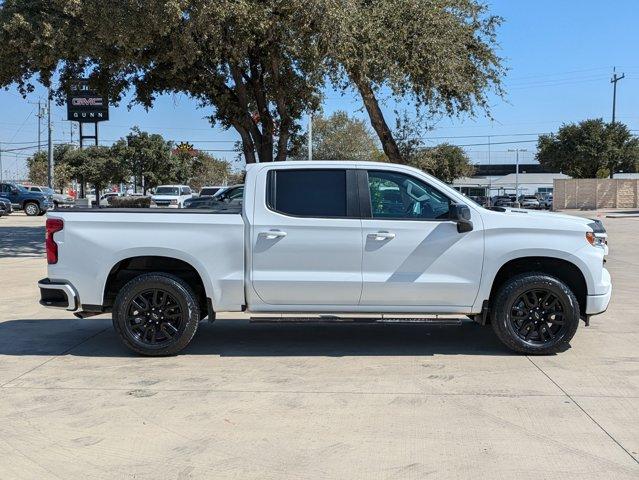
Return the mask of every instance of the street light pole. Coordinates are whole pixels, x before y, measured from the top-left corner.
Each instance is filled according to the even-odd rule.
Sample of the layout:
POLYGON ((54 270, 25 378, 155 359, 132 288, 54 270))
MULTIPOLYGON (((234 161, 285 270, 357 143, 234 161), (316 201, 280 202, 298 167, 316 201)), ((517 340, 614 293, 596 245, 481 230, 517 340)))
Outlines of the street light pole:
POLYGON ((51 104, 51 89, 49 86, 48 93, 47 113, 48 117, 48 187, 53 189, 54 181, 54 161, 53 156, 52 133, 51 104))
POLYGON ((527 149, 509 149, 508 152, 515 152, 516 154, 516 197, 514 206, 517 208, 521 207, 520 206, 519 197, 519 152, 527 152, 527 149))
POLYGON ((309 113, 308 126, 308 161, 312 161, 312 113, 309 113))

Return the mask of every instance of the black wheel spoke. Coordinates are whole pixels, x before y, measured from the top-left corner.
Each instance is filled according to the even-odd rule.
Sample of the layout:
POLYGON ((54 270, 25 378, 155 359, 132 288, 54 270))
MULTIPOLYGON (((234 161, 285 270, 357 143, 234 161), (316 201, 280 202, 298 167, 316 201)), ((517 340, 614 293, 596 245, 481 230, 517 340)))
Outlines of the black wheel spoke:
POLYGON ((170 292, 160 288, 151 288, 135 296, 130 302, 127 315, 126 326, 130 334, 139 343, 151 346, 163 346, 173 341, 178 337, 181 327, 186 320, 181 305, 170 292))
POLYGON ((514 334, 527 343, 539 345, 554 341, 565 329, 564 306, 560 297, 549 289, 541 288, 536 288, 524 292, 517 297, 510 308, 510 324, 514 334))

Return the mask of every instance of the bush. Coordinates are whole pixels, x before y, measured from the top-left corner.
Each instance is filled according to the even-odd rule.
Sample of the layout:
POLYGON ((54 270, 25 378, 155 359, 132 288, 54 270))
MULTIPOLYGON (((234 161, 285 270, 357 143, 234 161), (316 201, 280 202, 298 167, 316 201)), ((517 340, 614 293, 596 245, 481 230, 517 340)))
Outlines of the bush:
POLYGON ((142 196, 135 196, 117 197, 115 196, 108 199, 110 207, 117 208, 150 208, 151 198, 142 196))

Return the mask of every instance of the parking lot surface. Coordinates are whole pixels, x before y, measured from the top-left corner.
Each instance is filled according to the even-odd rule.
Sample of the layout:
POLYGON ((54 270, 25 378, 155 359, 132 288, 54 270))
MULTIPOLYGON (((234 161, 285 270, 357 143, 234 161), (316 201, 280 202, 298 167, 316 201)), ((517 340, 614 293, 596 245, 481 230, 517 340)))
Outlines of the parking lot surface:
POLYGON ((615 286, 609 311, 592 319, 591 327, 580 326, 570 349, 556 356, 530 357, 512 354, 496 340, 491 330, 468 322, 448 322, 444 325, 251 323, 245 316, 227 315, 213 324, 203 323, 192 344, 179 357, 145 358, 132 355, 119 343, 107 315, 80 321, 67 312, 40 308, 36 282, 47 274, 43 253, 44 219, 15 214, 0 222, 0 479, 99 478, 174 479, 200 478, 213 479, 413 479, 434 478, 513 479, 580 478, 639 479, 639 336, 637 314, 639 307, 639 218, 603 218, 610 235, 609 269, 615 286))

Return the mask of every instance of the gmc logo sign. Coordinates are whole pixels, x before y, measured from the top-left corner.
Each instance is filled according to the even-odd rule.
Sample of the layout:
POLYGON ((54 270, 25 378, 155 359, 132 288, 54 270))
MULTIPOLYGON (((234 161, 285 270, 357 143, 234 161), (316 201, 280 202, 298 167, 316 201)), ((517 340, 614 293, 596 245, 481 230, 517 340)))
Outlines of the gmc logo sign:
POLYGON ((71 85, 67 98, 67 119, 71 121, 94 123, 109 120, 109 107, 108 98, 95 91, 91 90, 86 79, 79 79, 71 85))
POLYGON ((103 99, 100 97, 75 97, 77 98, 72 98, 71 102, 73 106, 90 106, 103 107, 103 99))

